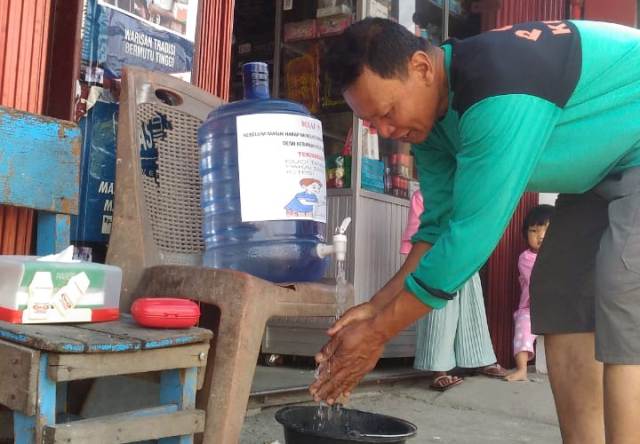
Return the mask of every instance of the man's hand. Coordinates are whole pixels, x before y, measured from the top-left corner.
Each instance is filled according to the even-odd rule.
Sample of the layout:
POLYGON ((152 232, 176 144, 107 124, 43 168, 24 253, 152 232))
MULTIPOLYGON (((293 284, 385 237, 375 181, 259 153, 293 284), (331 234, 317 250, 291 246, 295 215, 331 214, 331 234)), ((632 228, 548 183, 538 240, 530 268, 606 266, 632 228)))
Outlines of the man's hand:
MULTIPOLYGON (((344 313, 333 325, 327 332, 328 335, 333 336, 340 331, 340 330, 356 321, 360 321, 370 319, 374 317, 377 314, 378 310, 371 302, 366 302, 351 308, 344 313)), ((318 358, 322 353, 317 353, 316 358, 319 364, 318 358)))
MULTIPOLYGON (((343 326, 334 333, 332 338, 315 357, 319 365, 319 372, 317 381, 310 386, 310 391, 316 401, 324 400, 331 405, 343 394, 347 396, 366 374, 374 368, 382 353, 387 336, 373 328, 373 317, 362 320, 351 320, 347 325, 343 326)), ((363 314, 365 313, 363 309, 356 312, 363 314)))
POLYGON ((316 361, 319 365, 317 381, 311 385, 310 391, 316 401, 325 400, 331 404, 342 395, 348 397, 350 392, 367 373, 374 368, 382 353, 385 342, 421 317, 431 311, 430 307, 421 302, 412 293, 402 289, 383 309, 374 304, 363 304, 353 309, 350 315, 345 314, 345 320, 341 325, 339 320, 330 331, 332 337, 316 356, 316 361))
MULTIPOLYGON (((349 309, 334 324, 326 333, 330 336, 334 336, 345 328, 356 323, 370 319, 374 317, 378 310, 375 305, 369 302, 365 302, 349 309)), ((333 338, 315 356, 315 360, 318 365, 317 374, 319 382, 322 377, 326 379, 325 374, 329 377, 331 368, 331 359, 335 351, 338 341, 342 339, 333 338)), ((339 394, 339 398, 332 398, 332 401, 343 402, 348 398, 350 392, 344 392, 339 394)), ((310 389, 313 393, 314 384, 310 389)))

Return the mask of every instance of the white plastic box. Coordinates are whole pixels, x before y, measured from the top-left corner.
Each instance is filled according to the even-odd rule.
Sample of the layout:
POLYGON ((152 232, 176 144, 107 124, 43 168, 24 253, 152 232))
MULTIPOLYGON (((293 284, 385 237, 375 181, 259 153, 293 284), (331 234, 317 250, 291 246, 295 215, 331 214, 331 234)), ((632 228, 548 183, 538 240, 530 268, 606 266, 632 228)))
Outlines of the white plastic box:
POLYGON ((85 262, 61 262, 39 261, 34 256, 0 256, 0 320, 13 323, 50 323, 95 322, 114 320, 119 317, 119 301, 122 278, 122 270, 114 266, 85 262))

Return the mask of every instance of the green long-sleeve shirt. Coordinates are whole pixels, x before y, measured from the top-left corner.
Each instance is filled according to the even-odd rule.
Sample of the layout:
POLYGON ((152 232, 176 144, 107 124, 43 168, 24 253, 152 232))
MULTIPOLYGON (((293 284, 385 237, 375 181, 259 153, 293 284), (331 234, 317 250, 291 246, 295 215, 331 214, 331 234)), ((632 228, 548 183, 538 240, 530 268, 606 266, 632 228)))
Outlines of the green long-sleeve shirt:
POLYGON ((433 246, 405 282, 406 287, 427 305, 440 309, 487 259, 499 241, 524 191, 582 193, 590 189, 608 175, 640 164, 640 31, 613 24, 583 21, 529 22, 492 31, 461 41, 450 41, 443 45, 450 92, 448 112, 434 127, 426 141, 413 146, 425 205, 420 227, 412 241, 429 241, 433 246))

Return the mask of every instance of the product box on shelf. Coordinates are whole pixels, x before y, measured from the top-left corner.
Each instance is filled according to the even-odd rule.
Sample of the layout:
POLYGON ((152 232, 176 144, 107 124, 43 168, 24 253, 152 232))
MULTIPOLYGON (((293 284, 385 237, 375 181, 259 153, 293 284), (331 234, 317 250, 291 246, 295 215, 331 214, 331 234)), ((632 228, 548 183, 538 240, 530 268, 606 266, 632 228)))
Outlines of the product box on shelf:
MULTIPOLYGON (((454 14, 458 15, 462 14, 462 6, 460 0, 449 0, 449 10, 454 14)), ((431 2, 439 7, 443 7, 443 0, 430 0, 431 2)))
POLYGON ((362 130, 362 156, 371 159, 375 160, 379 160, 380 155, 379 152, 379 142, 377 130, 369 121, 363 121, 362 130))
POLYGON ((331 36, 340 34, 345 29, 351 24, 352 20, 351 14, 346 15, 338 15, 326 17, 321 18, 317 19, 317 33, 319 37, 331 36))
POLYGON ((316 18, 302 21, 286 23, 284 26, 284 41, 288 42, 311 39, 317 37, 317 23, 316 18))
POLYGON ((412 178, 413 168, 413 159, 410 154, 400 153, 393 153, 390 157, 390 161, 391 173, 408 179, 412 178))
MULTIPOLYGON (((331 14, 325 13, 324 11, 328 11, 336 9, 347 9, 351 12, 353 5, 353 0, 317 0, 317 11, 323 11, 323 12, 319 14, 323 14, 326 16, 331 14)), ((322 15, 318 15, 319 18, 322 15)))
POLYGON ((409 198, 409 182, 410 180, 404 177, 396 175, 392 175, 391 178, 392 189, 391 190, 392 195, 403 198, 409 198))
POLYGON ((413 180, 409 180, 408 189, 408 196, 411 197, 414 193, 420 189, 420 185, 418 181, 411 179, 413 180))
POLYGON ((364 189, 375 192, 384 193, 384 162, 380 160, 376 160, 364 157, 362 159, 362 168, 361 185, 364 189))
POLYGON ((328 17, 338 15, 351 15, 352 11, 350 6, 345 4, 340 4, 342 5, 330 6, 317 9, 316 13, 316 17, 319 18, 328 17))
POLYGON ((391 10, 391 4, 390 0, 368 0, 367 5, 366 16, 370 17, 389 18, 390 8, 391 10))

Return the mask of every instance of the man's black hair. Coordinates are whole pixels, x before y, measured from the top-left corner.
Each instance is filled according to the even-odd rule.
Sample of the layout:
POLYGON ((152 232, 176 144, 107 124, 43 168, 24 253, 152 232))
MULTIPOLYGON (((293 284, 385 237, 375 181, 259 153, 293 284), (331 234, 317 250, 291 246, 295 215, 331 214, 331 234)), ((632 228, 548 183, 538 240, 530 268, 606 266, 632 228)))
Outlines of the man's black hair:
POLYGON ((323 59, 323 67, 328 74, 333 88, 343 92, 355 82, 363 71, 365 66, 383 78, 387 79, 397 77, 404 78, 407 74, 407 63, 416 51, 430 52, 433 47, 424 39, 414 35, 403 26, 388 19, 376 18, 366 18, 351 25, 339 36, 330 45, 323 59))
POLYGON ((544 225, 551 220, 555 211, 555 207, 550 205, 543 204, 532 208, 528 213, 525 218, 523 222, 522 230, 522 234, 525 240, 528 239, 528 228, 537 226, 544 225))

